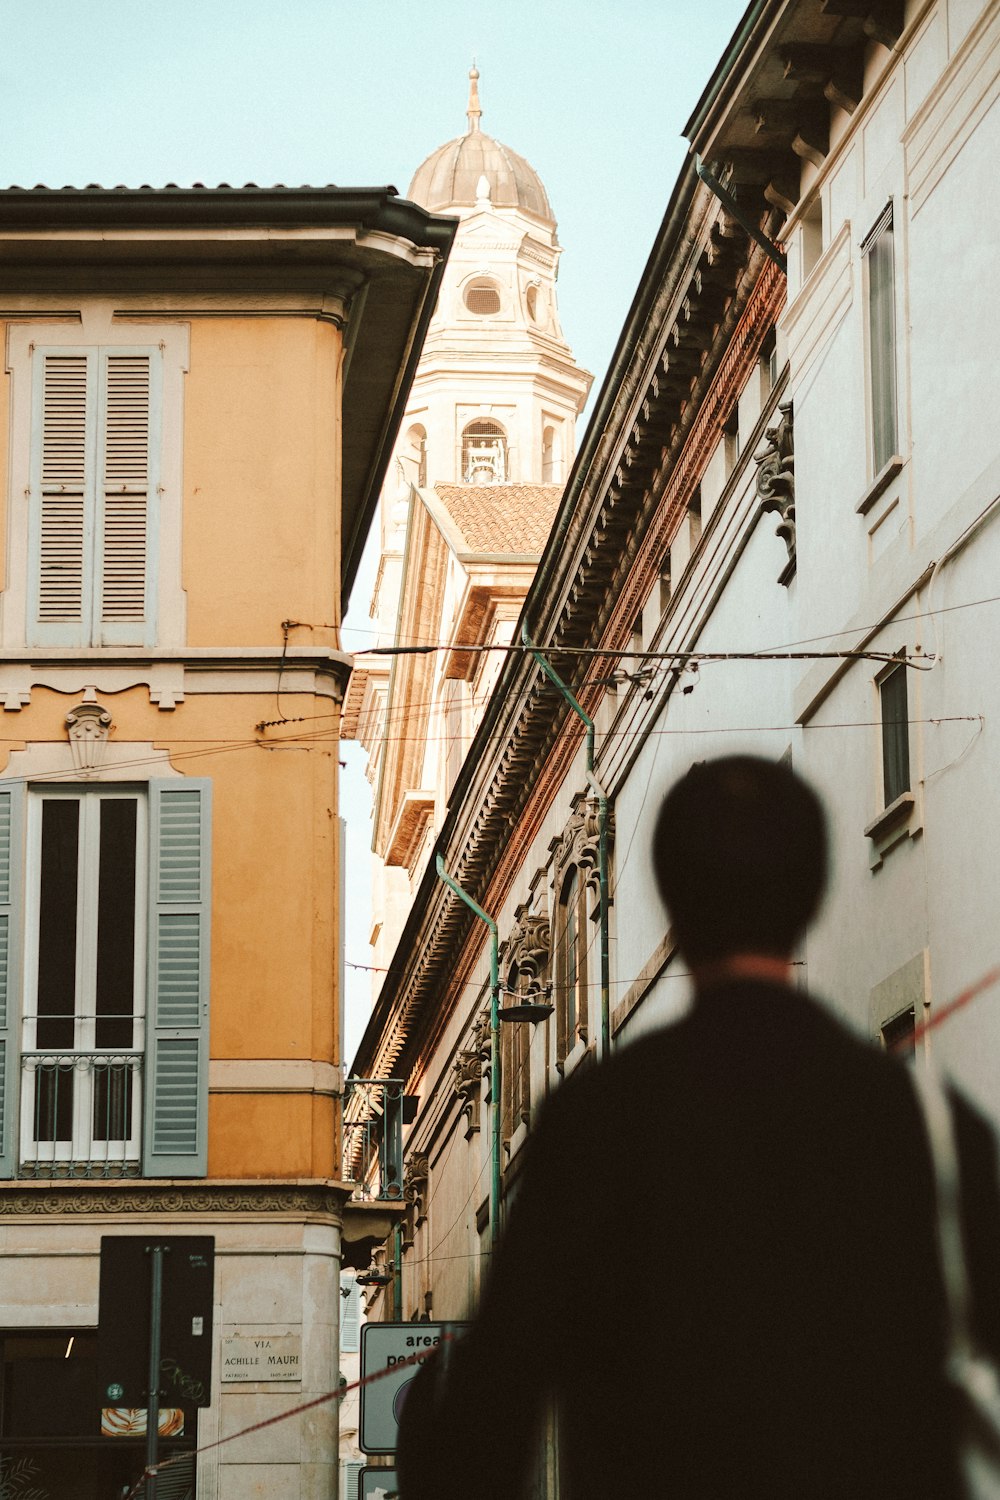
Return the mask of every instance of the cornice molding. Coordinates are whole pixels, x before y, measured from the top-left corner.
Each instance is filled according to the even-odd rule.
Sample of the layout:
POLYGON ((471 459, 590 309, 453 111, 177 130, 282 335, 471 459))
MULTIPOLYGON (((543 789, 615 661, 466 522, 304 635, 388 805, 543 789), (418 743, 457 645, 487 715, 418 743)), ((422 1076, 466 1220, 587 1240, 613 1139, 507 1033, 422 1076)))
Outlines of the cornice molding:
POLYGON ((244 1215, 322 1216, 339 1223, 351 1187, 327 1182, 313 1183, 248 1182, 244 1183, 169 1182, 159 1183, 131 1179, 113 1183, 36 1181, 31 1184, 15 1181, 0 1185, 0 1218, 103 1217, 111 1214, 138 1218, 162 1215, 176 1217, 237 1214, 244 1215))

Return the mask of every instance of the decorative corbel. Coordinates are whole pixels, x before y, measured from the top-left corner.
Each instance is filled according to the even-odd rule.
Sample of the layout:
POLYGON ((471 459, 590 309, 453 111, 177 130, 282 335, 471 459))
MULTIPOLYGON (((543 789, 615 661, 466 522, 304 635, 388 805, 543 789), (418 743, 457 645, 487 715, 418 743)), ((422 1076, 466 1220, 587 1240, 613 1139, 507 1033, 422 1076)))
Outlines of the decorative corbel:
POLYGON ((779 582, 787 586, 796 571, 796 537, 793 416, 792 402, 779 405, 779 422, 766 430, 765 439, 768 446, 754 458, 758 468, 756 484, 762 512, 777 512, 781 518, 775 533, 784 540, 788 556, 786 565, 779 577, 779 582))

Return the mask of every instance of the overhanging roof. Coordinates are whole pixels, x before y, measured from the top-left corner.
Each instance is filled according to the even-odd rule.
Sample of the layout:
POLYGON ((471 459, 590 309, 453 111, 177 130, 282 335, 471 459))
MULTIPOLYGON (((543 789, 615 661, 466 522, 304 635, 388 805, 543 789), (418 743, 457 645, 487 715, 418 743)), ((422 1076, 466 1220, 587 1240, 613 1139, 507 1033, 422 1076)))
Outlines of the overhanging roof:
POLYGON ((0 190, 0 296, 100 292, 110 294, 307 293, 331 296, 349 304, 343 405, 342 596, 345 603, 356 573, 457 224, 398 197, 393 187, 260 187, 250 183, 244 187, 12 188, 0 190))

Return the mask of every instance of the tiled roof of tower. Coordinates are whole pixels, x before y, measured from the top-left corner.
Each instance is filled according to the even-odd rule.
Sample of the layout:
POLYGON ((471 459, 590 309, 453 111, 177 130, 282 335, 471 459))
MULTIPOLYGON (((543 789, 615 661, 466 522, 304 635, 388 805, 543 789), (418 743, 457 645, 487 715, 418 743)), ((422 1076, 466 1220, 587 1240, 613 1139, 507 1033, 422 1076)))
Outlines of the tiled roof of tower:
POLYGON ((563 489, 560 484, 497 484, 480 486, 439 483, 432 487, 465 542, 469 553, 540 556, 546 543, 563 489))

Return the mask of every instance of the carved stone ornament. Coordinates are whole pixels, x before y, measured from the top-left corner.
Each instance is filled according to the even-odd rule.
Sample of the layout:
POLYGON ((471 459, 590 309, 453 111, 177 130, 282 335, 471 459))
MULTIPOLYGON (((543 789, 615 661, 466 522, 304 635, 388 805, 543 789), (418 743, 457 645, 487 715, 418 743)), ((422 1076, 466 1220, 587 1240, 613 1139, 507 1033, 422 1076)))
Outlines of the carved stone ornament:
POLYGON ((490 1019, 488 1010, 479 1016, 473 1025, 470 1038, 472 1046, 458 1052, 453 1067, 453 1088, 468 1119, 467 1136, 480 1129, 480 1110, 484 1072, 488 1075, 490 1062, 490 1019))
POLYGON ((402 1224, 403 1248, 410 1249, 414 1241, 416 1228, 426 1220, 427 1193, 429 1177, 429 1155, 425 1152, 413 1152, 406 1160, 404 1166, 404 1198, 407 1206, 402 1224))
POLYGON ((85 700, 68 714, 65 721, 75 769, 80 778, 89 779, 95 776, 104 760, 112 722, 112 715, 94 700, 85 700))
POLYGON ((793 415, 792 402, 779 405, 780 421, 766 430, 765 437, 768 446, 754 458, 758 466, 756 485, 762 512, 777 512, 781 518, 775 533, 784 540, 789 558, 780 579, 786 585, 795 573, 796 545, 793 415))
MULTIPOLYGON (((599 887, 599 860, 600 826, 597 799, 581 794, 575 801, 570 818, 555 847, 554 860, 557 883, 561 885, 566 872, 574 866, 582 872, 588 886, 597 891, 599 887)), ((607 838, 609 849, 613 838, 613 821, 609 810, 607 838)))
POLYGON ((503 959, 505 970, 516 967, 519 980, 519 992, 526 997, 542 991, 548 970, 551 948, 551 930, 547 915, 527 912, 523 908, 518 911, 515 923, 504 946, 503 959))

